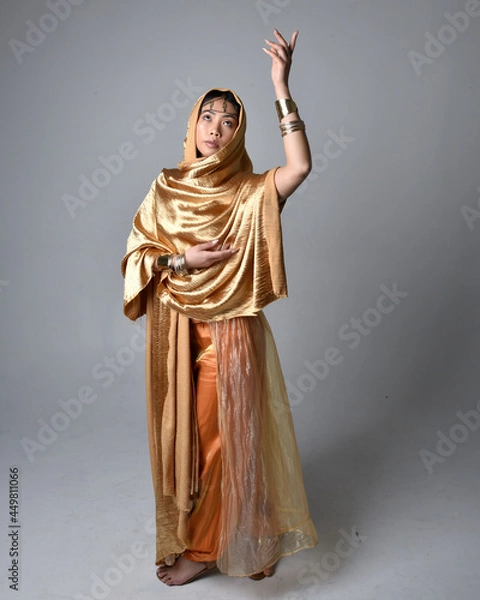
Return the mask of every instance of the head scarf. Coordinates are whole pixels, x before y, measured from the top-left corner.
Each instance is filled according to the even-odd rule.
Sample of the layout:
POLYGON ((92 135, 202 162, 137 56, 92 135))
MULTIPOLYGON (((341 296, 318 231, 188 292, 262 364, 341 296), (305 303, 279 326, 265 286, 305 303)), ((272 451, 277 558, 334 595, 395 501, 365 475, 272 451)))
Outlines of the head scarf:
MULTIPOLYGON (((245 147, 246 116, 242 100, 232 91, 240 106, 239 123, 234 135, 229 143, 212 156, 196 158, 196 124, 205 94, 197 100, 190 115, 184 146, 184 158, 175 169, 164 169, 152 184, 149 192, 134 218, 132 231, 127 242, 127 251, 122 263, 122 272, 125 278, 124 311, 129 318, 135 319, 145 312, 145 304, 142 300, 142 292, 151 280, 153 262, 159 254, 183 253, 190 247, 201 242, 220 239, 223 245, 239 248, 239 252, 227 260, 205 269, 192 270, 188 276, 180 276, 168 270, 163 271, 156 290, 163 304, 189 317, 205 321, 219 320, 236 316, 255 315, 270 302, 287 295, 278 200, 274 179, 275 168, 259 175, 252 172, 252 164, 245 147)), ((223 92, 230 91, 225 88, 213 88, 223 92)))

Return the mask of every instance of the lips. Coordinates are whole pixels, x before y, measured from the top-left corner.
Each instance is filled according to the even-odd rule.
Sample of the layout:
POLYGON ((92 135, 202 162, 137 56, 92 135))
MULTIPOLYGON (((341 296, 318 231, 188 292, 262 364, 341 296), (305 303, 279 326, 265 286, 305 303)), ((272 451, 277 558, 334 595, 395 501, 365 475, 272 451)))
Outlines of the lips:
POLYGON ((206 141, 205 142, 205 146, 206 144, 209 148, 216 149, 219 147, 218 144, 218 143, 208 140, 206 141))

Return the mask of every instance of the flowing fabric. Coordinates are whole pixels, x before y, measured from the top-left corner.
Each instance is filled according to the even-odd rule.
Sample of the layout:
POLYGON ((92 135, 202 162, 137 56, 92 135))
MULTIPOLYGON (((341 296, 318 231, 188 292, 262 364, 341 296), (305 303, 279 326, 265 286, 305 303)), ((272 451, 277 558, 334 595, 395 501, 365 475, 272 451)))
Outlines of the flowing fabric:
POLYGON ((198 562, 213 561, 217 559, 221 533, 222 495, 222 456, 220 434, 218 424, 217 361, 215 350, 212 341, 209 323, 191 321, 192 365, 194 377, 199 445, 199 496, 189 517, 188 548, 184 555, 187 559, 198 562))
POLYGON ((278 200, 274 182, 274 168, 262 175, 254 175, 244 144, 246 122, 242 101, 238 127, 232 140, 214 156, 196 159, 195 128, 203 96, 196 103, 189 120, 183 161, 177 169, 165 170, 158 176, 135 216, 121 270, 125 278, 124 313, 131 319, 147 314, 147 348, 146 361, 147 411, 152 471, 156 503, 157 537, 156 564, 167 563, 189 548, 189 521, 199 497, 199 442, 194 379, 191 359, 190 332, 192 319, 208 322, 217 362, 218 422, 222 455, 221 526, 217 563, 220 570, 230 575, 247 576, 274 563, 279 557, 317 544, 317 534, 309 516, 295 436, 284 382, 271 331, 261 310, 269 303, 287 295, 278 200), (180 252, 197 243, 217 238, 242 250, 226 262, 181 277, 167 270, 155 273, 152 265, 159 254, 180 252))
POLYGON ((218 363, 219 422, 222 451, 222 529, 217 565, 221 571, 238 576, 250 575, 276 563, 280 557, 317 544, 317 535, 309 514, 299 457, 286 389, 273 337, 265 315, 261 311, 257 317, 239 317, 226 321, 218 321, 210 324, 218 363))
POLYGON ((217 153, 207 158, 194 159, 195 129, 202 96, 197 102, 190 117, 185 145, 185 159, 177 169, 164 169, 152 184, 150 189, 133 220, 133 227, 127 242, 127 252, 122 261, 122 272, 125 278, 124 311, 133 320, 146 311, 142 292, 151 279, 153 263, 158 254, 181 253, 197 243, 218 239, 241 250, 227 261, 214 265, 207 269, 193 270, 188 276, 178 276, 173 272, 165 270, 157 284, 157 293, 165 305, 191 318, 207 321, 255 314, 270 302, 287 296, 278 197, 274 181, 275 168, 259 175, 252 173, 252 165, 244 145, 246 119, 242 108, 237 129, 231 141, 217 153))

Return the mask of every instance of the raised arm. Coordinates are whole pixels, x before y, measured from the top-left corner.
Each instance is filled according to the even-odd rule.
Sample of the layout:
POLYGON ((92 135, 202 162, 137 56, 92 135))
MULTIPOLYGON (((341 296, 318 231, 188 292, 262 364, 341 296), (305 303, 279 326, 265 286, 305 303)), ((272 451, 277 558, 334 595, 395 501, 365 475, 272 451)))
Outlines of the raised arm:
POLYGON ((283 125, 283 141, 286 159, 286 164, 277 169, 275 175, 275 183, 280 199, 280 204, 283 205, 286 200, 301 184, 311 171, 311 154, 303 123, 300 118, 294 102, 283 102, 284 98, 293 100, 290 93, 288 81, 292 61, 292 57, 299 31, 294 31, 289 44, 278 31, 274 29, 274 34, 278 42, 265 40, 270 48, 262 48, 272 59, 271 75, 277 100, 281 100, 279 109, 284 116, 281 117, 280 124, 285 124, 291 122, 291 125, 283 125))

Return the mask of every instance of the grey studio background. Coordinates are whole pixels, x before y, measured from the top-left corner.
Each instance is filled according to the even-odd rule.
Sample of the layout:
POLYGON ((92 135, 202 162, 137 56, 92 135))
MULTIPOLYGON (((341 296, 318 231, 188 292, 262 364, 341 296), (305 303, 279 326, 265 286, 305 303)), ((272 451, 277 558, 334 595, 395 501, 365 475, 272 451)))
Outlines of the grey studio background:
POLYGON ((1 2, 1 222, 0 305, 2 325, 1 368, 1 597, 33 600, 154 598, 237 599, 474 600, 478 599, 480 398, 479 392, 480 104, 480 3, 474 0, 370 1, 152 1, 9 0, 1 2), (210 86, 232 87, 245 102, 248 116, 247 147, 258 173, 284 162, 283 148, 275 112, 269 58, 261 49, 275 26, 289 38, 295 28, 300 30, 291 77, 291 92, 306 123, 314 160, 313 172, 282 213, 290 298, 267 307, 288 386, 311 511, 321 539, 318 548, 281 560, 274 577, 260 583, 212 575, 183 588, 169 589, 156 580, 154 566, 153 502, 145 416, 143 322, 131 323, 123 316, 120 265, 134 213, 160 170, 181 160, 187 119, 195 99, 210 86), (14 540, 9 503, 10 468, 19 469, 19 540, 14 540), (19 543, 19 592, 13 590, 11 549, 19 543))

